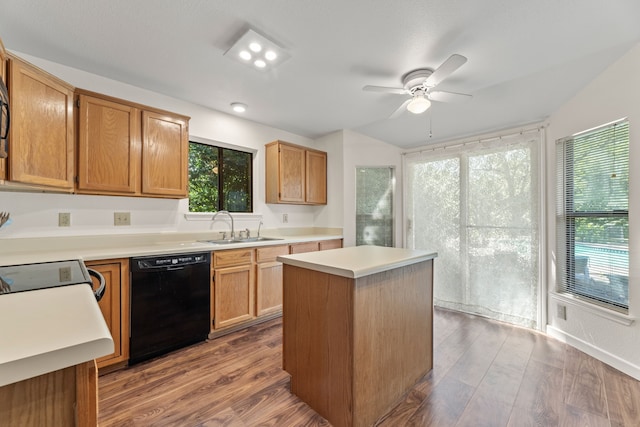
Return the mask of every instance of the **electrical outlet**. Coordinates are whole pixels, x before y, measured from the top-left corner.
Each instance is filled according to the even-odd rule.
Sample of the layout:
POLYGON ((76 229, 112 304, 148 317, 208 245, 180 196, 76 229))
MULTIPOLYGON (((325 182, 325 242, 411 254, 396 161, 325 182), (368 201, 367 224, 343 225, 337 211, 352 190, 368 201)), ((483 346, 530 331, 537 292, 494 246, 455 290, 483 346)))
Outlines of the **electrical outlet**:
POLYGON ((58 225, 61 227, 68 227, 70 226, 71 218, 71 214, 67 212, 63 213, 59 213, 58 216, 58 225))
POLYGON ((66 282, 70 282, 72 278, 71 267, 63 267, 59 268, 59 280, 61 283, 66 282))
POLYGON ((556 307, 557 307, 557 317, 560 319, 566 320, 567 319, 566 314, 566 307, 567 306, 558 304, 556 307))
POLYGON ((282 222, 284 223, 288 223, 288 215, 287 213, 283 213, 282 216, 282 222))
POLYGON ((130 216, 130 212, 114 212, 114 226, 127 226, 131 225, 130 216))

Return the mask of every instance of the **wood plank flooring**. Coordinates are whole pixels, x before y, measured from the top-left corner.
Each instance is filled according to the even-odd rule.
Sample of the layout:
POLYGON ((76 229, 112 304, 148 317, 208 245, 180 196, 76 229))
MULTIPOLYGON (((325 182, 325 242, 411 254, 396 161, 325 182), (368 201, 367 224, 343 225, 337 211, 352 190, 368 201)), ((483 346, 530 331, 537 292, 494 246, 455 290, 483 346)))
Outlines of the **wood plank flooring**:
MULTIPOLYGON (((536 332, 453 311, 436 309, 434 321, 434 369, 424 377, 387 413, 379 419, 376 426, 488 426, 492 427, 553 426, 640 427, 640 382, 570 347, 536 332)), ((99 378, 99 426, 171 426, 198 427, 227 426, 242 427, 265 426, 330 426, 328 422, 289 392, 289 377, 281 368, 282 348, 281 319, 276 319, 208 342, 199 344, 99 378)))

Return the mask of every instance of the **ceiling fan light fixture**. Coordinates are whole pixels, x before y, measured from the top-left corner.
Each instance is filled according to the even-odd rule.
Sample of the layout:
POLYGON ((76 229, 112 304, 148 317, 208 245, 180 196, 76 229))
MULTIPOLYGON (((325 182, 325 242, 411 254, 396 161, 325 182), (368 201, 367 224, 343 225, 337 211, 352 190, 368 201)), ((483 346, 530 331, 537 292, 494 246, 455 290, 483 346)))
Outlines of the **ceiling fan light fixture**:
POLYGON ((408 111, 414 114, 420 114, 424 112, 431 106, 431 102, 422 94, 416 94, 406 107, 408 111))

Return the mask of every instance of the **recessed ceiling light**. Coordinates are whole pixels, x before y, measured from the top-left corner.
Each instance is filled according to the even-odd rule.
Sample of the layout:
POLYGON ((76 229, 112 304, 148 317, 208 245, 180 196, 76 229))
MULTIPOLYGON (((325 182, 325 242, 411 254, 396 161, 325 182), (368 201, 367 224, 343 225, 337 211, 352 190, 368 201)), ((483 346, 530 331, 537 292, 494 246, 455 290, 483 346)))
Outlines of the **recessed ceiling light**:
POLYGON ((247 51, 245 50, 241 50, 239 54, 240 58, 241 58, 248 61, 248 60, 252 59, 252 55, 247 51))
POLYGON ((249 44, 249 49, 254 52, 257 53, 261 51, 262 50, 262 46, 258 43, 257 42, 253 42, 249 44))
POLYGON ((234 102, 235 103, 231 103, 231 106, 234 112, 242 113, 246 111, 247 107, 247 105, 242 103, 234 102))
POLYGON ((277 58, 277 54, 272 50, 267 50, 265 53, 265 58, 270 61, 272 61, 276 59, 277 58))
POLYGON ((255 61, 254 60, 254 65, 259 68, 264 68, 266 66, 266 62, 263 60, 259 59, 255 61))

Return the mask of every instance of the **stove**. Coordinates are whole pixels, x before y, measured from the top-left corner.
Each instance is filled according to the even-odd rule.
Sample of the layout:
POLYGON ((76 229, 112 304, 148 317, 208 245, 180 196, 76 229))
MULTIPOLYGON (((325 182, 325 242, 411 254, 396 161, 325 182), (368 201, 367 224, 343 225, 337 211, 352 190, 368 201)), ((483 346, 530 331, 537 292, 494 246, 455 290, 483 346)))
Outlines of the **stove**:
POLYGON ((98 301, 102 298, 106 285, 102 276, 99 272, 87 268, 81 259, 70 260, 6 266, 0 266, 0 295, 19 292, 32 291, 62 286, 81 284, 87 284, 93 287, 92 276, 97 278, 100 284, 98 288, 94 293, 98 301))

